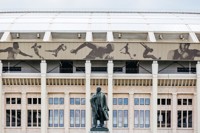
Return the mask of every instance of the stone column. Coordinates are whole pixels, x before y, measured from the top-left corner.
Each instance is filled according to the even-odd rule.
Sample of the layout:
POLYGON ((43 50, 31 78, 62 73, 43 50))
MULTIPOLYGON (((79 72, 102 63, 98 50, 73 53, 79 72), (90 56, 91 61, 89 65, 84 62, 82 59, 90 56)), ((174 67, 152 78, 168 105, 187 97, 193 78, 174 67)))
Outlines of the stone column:
POLYGON ((152 100, 151 104, 152 102, 151 107, 151 133, 157 133, 157 96, 158 88, 157 84, 158 80, 158 65, 157 61, 153 61, 152 68, 152 87, 151 102, 152 100))
POLYGON ((3 133, 4 133, 4 122, 7 122, 3 119, 5 118, 2 116, 6 115, 2 113, 5 112, 1 110, 5 108, 3 108, 4 105, 3 100, 4 102, 3 98, 5 97, 1 96, 5 93, 3 93, 3 89, 2 74, 3 65, 1 61, 0 59, 0 131, 3 133))
POLYGON ((65 105, 66 105, 64 109, 64 117, 65 115, 64 119, 65 131, 65 133, 69 133, 69 123, 70 119, 69 114, 70 113, 69 108, 70 105, 69 100, 69 92, 65 92, 65 103, 66 101, 65 105))
POLYGON ((47 100, 47 94, 46 83, 46 79, 47 65, 46 61, 42 60, 44 61, 41 61, 40 65, 41 73, 41 133, 47 133, 48 121, 48 114, 47 103, 48 105, 47 100))
POLYGON ((134 106, 133 108, 134 104, 134 94, 135 93, 131 92, 129 94, 129 108, 128 115, 129 113, 128 120, 129 125, 128 123, 129 129, 129 133, 133 133, 134 118, 134 106))
POLYGON ((26 100, 27 102, 26 93, 27 92, 22 92, 21 101, 21 121, 22 129, 22 133, 26 133, 27 121, 27 111, 26 104, 27 106, 26 100))
POLYGON ((109 110, 109 117, 108 124, 108 128, 110 132, 111 133, 112 133, 113 127, 113 103, 112 105, 113 97, 113 68, 114 64, 113 66, 113 61, 108 61, 107 67, 108 71, 107 69, 108 75, 108 99, 107 97, 108 101, 107 99, 109 110))
POLYGON ((198 61, 196 65, 196 71, 197 69, 196 74, 197 74, 196 85, 196 105, 193 106, 196 106, 196 114, 192 115, 195 117, 196 117, 196 121, 197 125, 196 128, 196 132, 194 133, 200 133, 200 126, 198 125, 200 122, 200 112, 199 114, 200 110, 200 61, 198 61))
POLYGON ((177 125, 177 93, 173 93, 172 102, 172 120, 171 118, 172 122, 171 120, 172 127, 172 131, 174 131, 171 133, 176 133, 177 125))
POLYGON ((86 133, 89 133, 91 126, 91 108, 90 103, 91 91, 90 84, 91 68, 91 62, 87 60, 85 64, 85 77, 86 83, 85 81, 86 93, 86 133))

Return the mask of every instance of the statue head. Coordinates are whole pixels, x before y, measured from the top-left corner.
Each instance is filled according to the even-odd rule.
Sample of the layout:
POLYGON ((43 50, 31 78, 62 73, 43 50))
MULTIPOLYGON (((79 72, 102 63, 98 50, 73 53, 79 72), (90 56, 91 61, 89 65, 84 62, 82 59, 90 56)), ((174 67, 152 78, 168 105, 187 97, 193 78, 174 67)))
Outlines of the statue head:
POLYGON ((96 91, 98 92, 96 93, 101 92, 101 87, 97 87, 96 91))

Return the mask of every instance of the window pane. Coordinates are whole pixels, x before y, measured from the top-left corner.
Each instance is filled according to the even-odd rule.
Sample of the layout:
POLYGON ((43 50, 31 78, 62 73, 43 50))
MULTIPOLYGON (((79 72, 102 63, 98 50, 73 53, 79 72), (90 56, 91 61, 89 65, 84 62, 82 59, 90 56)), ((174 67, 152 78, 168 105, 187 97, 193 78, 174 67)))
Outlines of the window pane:
POLYGON ((182 105, 182 99, 178 99, 177 103, 178 101, 178 105, 182 105))
POLYGON ((167 111, 167 127, 171 127, 171 111, 167 111))
POLYGON ((187 99, 183 99, 183 105, 187 105, 187 99))
POLYGON ((37 125, 37 110, 33 110, 33 127, 36 127, 37 125))
POLYGON ((177 126, 180 127, 181 127, 182 123, 181 125, 182 122, 181 117, 182 114, 181 111, 178 111, 178 118, 177 122, 178 122, 177 126))
POLYGON ((58 118, 59 120, 58 115, 58 110, 54 110, 54 127, 58 127, 58 118))
POLYGON ((70 105, 74 105, 74 98, 70 98, 70 105))
POLYGON ((150 98, 145 98, 145 105, 150 105, 150 98))
MULTIPOLYGON (((74 110, 70 110, 70 127, 74 127, 74 110)), ((71 100, 70 99, 70 101, 71 101, 71 100)))
POLYGON ((134 98, 134 105, 139 105, 139 98, 134 98))
POLYGON ((53 98, 49 98, 49 104, 53 104, 53 98))
POLYGON ((128 127, 128 110, 124 110, 124 127, 128 127))
POLYGON ((140 98, 140 105, 144 105, 144 98, 140 98))
POLYGON ((161 123, 161 127, 165 127, 166 121, 166 115, 165 111, 161 111, 162 120, 161 123))
POLYGON ((144 110, 140 110, 140 128, 144 128, 144 110))
POLYGON ((157 99, 157 105, 160 105, 160 99, 157 99))
POLYGON ((81 98, 81 105, 85 105, 85 98, 81 98))
POLYGON ((113 98, 113 105, 117 105, 117 98, 113 98))
POLYGON ((75 110, 75 127, 80 127, 80 110, 75 110))
POLYGON ((38 104, 41 104, 41 98, 38 98, 38 104))
POLYGON ((57 105, 59 101, 58 102, 58 98, 54 98, 54 104, 57 105))
POLYGON ((27 111, 28 115, 27 123, 28 127, 32 126, 31 123, 32 115, 31 110, 29 110, 27 111))
POLYGON ((53 110, 49 110, 49 127, 53 127, 53 110))
POLYGON ((37 98, 33 98, 33 104, 37 104, 37 98))
POLYGON ((192 105, 192 99, 188 99, 188 105, 192 105))
POLYGON ((118 105, 122 105, 123 103, 123 98, 118 98, 118 105))
POLYGON ((75 98, 75 103, 76 105, 80 105, 80 98, 75 98))
POLYGON ((81 127, 85 127, 85 110, 81 110, 81 127))
POLYGON ((171 105, 171 99, 167 99, 167 105, 171 105))
POLYGON ((10 110, 6 110, 6 126, 9 127, 10 127, 10 110))
POLYGON ((157 127, 160 127, 160 123, 161 119, 160 110, 158 110, 157 113, 157 127))
POLYGON ((145 110, 145 128, 149 128, 150 126, 150 111, 149 110, 145 110))
POLYGON ((118 110, 118 127, 122 127, 123 125, 123 111, 122 110, 118 110))
POLYGON ((59 122, 59 127, 64 127, 64 110, 60 110, 59 113, 59 119, 60 117, 59 122))
POLYGON ((64 104, 64 98, 60 98, 59 102, 60 100, 60 104, 64 104))
POLYGON ((28 104, 32 104, 32 98, 28 98, 28 104))
POLYGON ((166 105, 166 99, 161 99, 161 105, 166 105))
POLYGON ((128 98, 124 98, 124 105, 128 105, 128 98))
POLYGON ((139 127, 139 110, 134 110, 134 127, 137 128, 139 127))
POLYGON ((41 124, 41 110, 38 110, 38 125, 40 128, 41 124))
POLYGON ((187 111, 183 111, 183 127, 186 128, 187 126, 187 111))
POLYGON ((117 110, 113 110, 113 127, 117 127, 117 110))
POLYGON ((12 104, 16 104, 16 98, 12 98, 11 101, 12 99, 12 104))
POLYGON ((15 110, 11 110, 12 112, 12 127, 15 127, 16 125, 15 121, 16 119, 16 114, 15 110))
POLYGON ((188 111, 188 127, 191 128, 192 128, 192 111, 188 111))
POLYGON ((10 98, 6 98, 6 104, 10 104, 10 98))
POLYGON ((17 110, 17 127, 20 127, 21 125, 21 110, 17 110))

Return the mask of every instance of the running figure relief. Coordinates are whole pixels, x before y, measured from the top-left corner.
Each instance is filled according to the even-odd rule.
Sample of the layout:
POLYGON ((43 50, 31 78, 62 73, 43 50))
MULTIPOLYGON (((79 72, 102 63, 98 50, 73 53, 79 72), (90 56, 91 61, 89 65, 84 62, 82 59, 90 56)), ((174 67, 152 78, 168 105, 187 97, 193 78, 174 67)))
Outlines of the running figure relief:
POLYGON ((161 59, 161 57, 157 58, 153 55, 148 53, 154 52, 153 51, 153 49, 149 47, 145 44, 144 43, 140 43, 145 49, 143 53, 143 58, 149 58, 157 60, 155 59, 161 59))
MULTIPOLYGON (((129 46, 128 42, 120 51, 120 53, 124 54, 128 54, 131 60, 132 59, 133 59, 131 56, 130 51, 129 53, 129 48, 128 44, 129 46), (121 51, 124 49, 125 52, 121 51)), ((132 55, 135 56, 136 56, 136 54, 132 55)))
POLYGON ((94 59, 98 58, 103 59, 112 59, 114 58, 109 55, 109 54, 114 51, 114 45, 109 43, 110 44, 108 44, 105 46, 98 46, 89 42, 85 42, 75 49, 73 49, 69 52, 76 54, 77 54, 78 51, 83 48, 86 47, 90 48, 92 50, 89 53, 84 59, 94 59))
POLYGON ((58 54, 61 50, 64 51, 67 49, 67 46, 63 44, 62 44, 60 45, 59 45, 57 49, 51 50, 44 50, 47 52, 52 52, 53 53, 52 56, 53 54, 56 58, 58 54))
POLYGON ((30 48, 33 48, 35 53, 39 58, 44 59, 39 53, 39 49, 43 46, 39 45, 36 44, 38 43, 36 43, 30 48))
POLYGON ((17 55, 19 54, 23 56, 27 56, 32 58, 34 56, 30 55, 29 55, 23 52, 19 49, 19 45, 18 42, 14 42, 13 45, 13 47, 9 47, 5 49, 0 49, 0 53, 3 52, 8 52, 7 60, 8 59, 16 59, 17 55))

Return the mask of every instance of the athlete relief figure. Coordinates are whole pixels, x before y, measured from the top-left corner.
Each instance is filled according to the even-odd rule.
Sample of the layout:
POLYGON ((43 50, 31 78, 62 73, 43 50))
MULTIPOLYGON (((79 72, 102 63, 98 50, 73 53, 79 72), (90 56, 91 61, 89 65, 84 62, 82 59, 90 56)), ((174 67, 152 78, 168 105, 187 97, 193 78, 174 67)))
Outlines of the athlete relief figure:
POLYGON ((39 53, 39 49, 43 46, 39 45, 36 44, 38 43, 36 43, 30 48, 33 48, 35 53, 39 58, 44 59, 39 53))
MULTIPOLYGON (((133 59, 131 56, 131 55, 129 51, 129 49, 128 44, 129 46, 128 42, 120 51, 120 53, 124 54, 128 54, 131 59, 133 59), (122 52, 123 48, 125 52, 122 52)), ((134 55, 135 57, 135 54, 134 55)))
POLYGON ((67 48, 68 47, 63 44, 62 44, 58 46, 59 47, 53 50, 44 50, 47 52, 52 52, 53 53, 52 56, 53 54, 56 58, 58 54, 61 50, 64 51, 67 49, 67 48))
POLYGON ((143 58, 147 58, 156 59, 161 59, 161 57, 159 58, 157 58, 153 55, 148 53, 154 52, 153 51, 153 49, 149 47, 145 44, 144 43, 140 43, 145 49, 143 53, 143 58))
POLYGON ((19 45, 18 42, 13 42, 13 47, 9 47, 5 49, 0 49, 0 53, 4 52, 8 52, 8 56, 7 59, 16 59, 16 56, 19 54, 23 56, 27 56, 32 58, 33 56, 27 54, 23 52, 19 49, 19 45))

